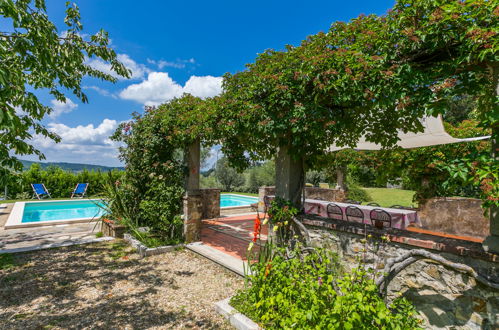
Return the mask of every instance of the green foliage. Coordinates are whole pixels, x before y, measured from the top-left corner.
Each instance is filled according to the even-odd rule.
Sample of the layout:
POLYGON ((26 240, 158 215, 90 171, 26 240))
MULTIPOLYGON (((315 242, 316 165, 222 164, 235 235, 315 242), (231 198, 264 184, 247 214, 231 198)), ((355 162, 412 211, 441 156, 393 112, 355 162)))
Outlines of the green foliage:
POLYGON ((0 5, 0 15, 5 23, 0 34, 0 91, 0 109, 0 167, 13 168, 19 170, 23 167, 14 155, 37 154, 42 160, 43 154, 28 142, 36 133, 56 141, 61 140, 57 135, 47 130, 40 122, 52 109, 42 104, 33 91, 45 90, 58 101, 66 102, 65 92, 70 91, 83 102, 89 101, 81 88, 82 78, 89 76, 113 82, 117 80, 113 75, 96 70, 87 64, 86 58, 94 59, 98 58, 110 64, 112 71, 119 75, 127 77, 131 74, 117 59, 115 52, 109 47, 108 33, 102 30, 91 36, 85 37, 78 7, 67 2, 64 22, 67 29, 61 33, 49 19, 46 13, 45 0, 1 0, 0 5))
POLYGON ((335 255, 323 249, 307 249, 303 251, 296 249, 290 258, 283 249, 273 248, 272 253, 266 252, 266 257, 251 265, 251 274, 247 275, 249 284, 232 298, 231 303, 237 310, 246 315, 267 329, 287 329, 291 328, 302 329, 415 329, 419 327, 414 308, 403 298, 397 298, 390 306, 386 305, 379 293, 370 273, 360 267, 344 275, 335 255))
POLYGON ((467 1, 399 0, 387 15, 379 17, 375 15, 361 16, 347 23, 334 22, 328 32, 311 36, 298 47, 287 46, 285 51, 268 50, 258 56, 254 63, 248 64, 246 70, 235 74, 226 74, 223 82, 224 94, 213 103, 218 109, 217 122, 224 153, 234 166, 245 168, 254 160, 271 159, 283 146, 295 159, 302 159, 309 170, 317 167, 326 149, 333 143, 339 146, 353 146, 363 134, 367 140, 389 147, 397 143, 397 130, 418 132, 423 129, 419 117, 444 113, 456 98, 466 94, 477 107, 476 116, 483 128, 491 128, 494 139, 499 133, 499 110, 497 92, 498 62, 497 1, 471 0, 467 1))
MULTIPOLYGON (((406 150, 382 151, 378 153, 379 164, 377 169, 379 177, 402 177, 404 189, 416 190, 415 200, 419 202, 435 196, 463 196, 480 198, 484 190, 480 188, 481 181, 487 177, 493 179, 494 164, 487 155, 491 144, 487 141, 480 141, 428 147, 406 150), (487 168, 487 161, 490 166, 488 172, 491 176, 477 177, 477 182, 473 182, 472 173, 478 173, 487 168), (480 157, 484 157, 481 164, 480 157)), ((469 137, 485 135, 487 132, 478 127, 478 122, 470 120, 465 120, 455 127, 449 124, 445 125, 450 135, 457 137, 469 137)))
POLYGON ((263 163, 258 163, 244 172, 246 180, 245 184, 243 188, 244 192, 257 193, 259 188, 263 186, 275 186, 275 165, 274 161, 267 161, 263 163))
POLYGON ((234 191, 234 188, 242 186, 244 184, 245 180, 244 176, 240 173, 234 168, 229 165, 227 158, 223 157, 217 161, 215 172, 215 176, 222 187, 224 191, 234 191))
POLYGON ((311 171, 307 171, 305 175, 305 181, 314 185, 315 186, 319 186, 319 183, 326 182, 326 175, 324 172, 315 170, 309 170, 311 171))
POLYGON ((4 254, 0 254, 0 270, 7 270, 11 268, 15 267, 15 261, 12 255, 13 254, 5 253, 4 254))
MULTIPOLYGON (((181 212, 181 200, 184 190, 184 181, 186 170, 181 158, 181 152, 178 148, 185 145, 189 139, 185 132, 174 134, 173 130, 177 124, 175 116, 190 108, 198 99, 188 96, 181 99, 176 99, 157 108, 147 108, 144 115, 135 114, 132 121, 121 125, 112 138, 125 144, 120 150, 120 159, 126 163, 126 169, 122 184, 119 189, 123 191, 123 203, 129 210, 133 210, 131 222, 137 227, 146 226, 150 227, 152 235, 157 235, 165 240, 177 242, 182 238, 182 234, 178 216, 181 212)), ((137 233, 136 238, 145 239, 137 233)))
POLYGON ((269 227, 275 234, 277 239, 276 243, 281 246, 289 245, 290 240, 294 238, 292 234, 300 232, 295 226, 293 219, 300 211, 295 207, 291 201, 279 197, 275 197, 277 198, 273 199, 269 208, 267 211, 269 220, 269 227))
MULTIPOLYGON (((106 173, 98 171, 90 171, 84 170, 78 173, 64 170, 58 167, 52 166, 43 170, 39 164, 35 163, 26 171, 20 173, 12 174, 7 185, 9 195, 21 199, 28 199, 32 197, 33 193, 30 183, 44 183, 53 198, 69 198, 77 183, 90 183, 85 196, 93 196, 101 194, 104 190, 104 186, 106 179, 106 173)), ((118 178, 123 175, 123 171, 112 171, 113 175, 118 178)))
POLYGON ((364 202, 368 202, 372 201, 372 198, 367 191, 361 188, 361 187, 354 183, 350 183, 348 187, 347 196, 347 198, 352 200, 364 202))

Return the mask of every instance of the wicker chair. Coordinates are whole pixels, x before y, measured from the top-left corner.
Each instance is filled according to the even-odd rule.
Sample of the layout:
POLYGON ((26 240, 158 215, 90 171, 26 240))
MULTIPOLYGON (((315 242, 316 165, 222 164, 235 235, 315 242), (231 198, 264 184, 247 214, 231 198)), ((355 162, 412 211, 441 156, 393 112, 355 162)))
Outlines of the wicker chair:
POLYGON ((384 223, 388 223, 388 227, 391 227, 392 218, 390 214, 387 212, 381 209, 374 209, 370 211, 370 218, 372 225, 376 227, 381 229, 385 227, 384 223))
POLYGON ((353 221, 360 220, 363 224, 364 220, 364 215, 363 211, 359 208, 354 206, 348 206, 345 211, 346 219, 349 221, 353 221))
POLYGON ((357 205, 361 205, 362 203, 361 201, 357 201, 348 199, 344 201, 344 203, 357 205))
POLYGON ((371 202, 365 205, 370 206, 379 207, 381 206, 377 203, 375 202, 371 202))
POLYGON ((339 216, 339 220, 343 220, 343 211, 337 204, 333 203, 329 203, 327 206, 327 215, 329 218, 338 219, 338 215, 339 216))

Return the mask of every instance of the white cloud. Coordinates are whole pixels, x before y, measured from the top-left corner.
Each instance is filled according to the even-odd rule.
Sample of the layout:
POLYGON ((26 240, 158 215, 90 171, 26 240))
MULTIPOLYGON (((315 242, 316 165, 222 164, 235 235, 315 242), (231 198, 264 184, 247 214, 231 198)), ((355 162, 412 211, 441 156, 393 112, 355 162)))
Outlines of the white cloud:
POLYGON ((185 68, 187 64, 195 64, 195 62, 194 58, 191 58, 186 60, 182 59, 179 59, 175 61, 169 61, 161 60, 157 61, 149 59, 147 59, 147 62, 156 66, 161 70, 166 67, 171 67, 179 69, 181 69, 185 68))
POLYGON ((189 93, 195 96, 203 98, 211 97, 220 94, 222 90, 222 77, 204 76, 191 76, 184 86, 184 92, 189 93))
POLYGON ((121 91, 119 95, 122 99, 133 100, 146 105, 158 105, 175 97, 179 97, 184 93, 188 93, 202 98, 211 97, 217 95, 221 92, 222 77, 205 76, 201 77, 195 76, 191 76, 183 87, 172 79, 167 73, 159 72, 151 72, 146 80, 140 83, 131 85, 121 91))
MULTIPOLYGON (((117 59, 122 63, 132 72, 130 79, 140 79, 144 77, 146 73, 152 72, 151 70, 144 65, 136 62, 132 59, 126 54, 118 54, 117 59)), ((113 71, 111 69, 111 65, 101 60, 101 59, 96 58, 94 59, 87 59, 86 63, 95 69, 111 75, 119 79, 126 79, 126 78, 119 76, 113 71)))
POLYGON ((48 161, 58 161, 97 164, 112 166, 119 166, 120 163, 117 157, 119 143, 110 140, 109 136, 113 134, 119 124, 116 120, 104 119, 99 125, 95 126, 93 124, 85 125, 79 125, 75 127, 70 127, 64 124, 56 123, 49 123, 47 126, 50 131, 58 134, 61 138, 61 142, 57 143, 40 135, 35 135, 33 139, 33 145, 39 149, 45 154, 48 161))
POLYGON ((95 91, 99 94, 103 96, 111 97, 116 99, 117 97, 116 95, 105 89, 95 86, 91 85, 93 86, 83 86, 82 88, 87 90, 90 89, 95 91))
POLYGON ((54 119, 64 113, 68 113, 72 111, 79 106, 70 99, 66 97, 66 101, 64 102, 54 99, 50 101, 53 109, 49 116, 53 119, 54 119))

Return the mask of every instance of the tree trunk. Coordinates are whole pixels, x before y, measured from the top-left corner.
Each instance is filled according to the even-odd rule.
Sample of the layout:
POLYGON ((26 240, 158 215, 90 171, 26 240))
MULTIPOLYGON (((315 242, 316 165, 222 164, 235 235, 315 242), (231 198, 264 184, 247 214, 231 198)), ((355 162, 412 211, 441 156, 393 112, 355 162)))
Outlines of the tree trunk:
MULTIPOLYGON (((484 240, 483 245, 485 250, 490 252, 499 253, 499 209, 496 205, 492 205, 489 211, 490 223, 490 235, 484 240)), ((492 158, 499 162, 499 123, 495 122, 492 126, 491 147, 491 152, 492 158)), ((499 97, 499 64, 495 63, 489 66, 493 81, 493 85, 495 88, 495 95, 499 97)), ((488 109, 489 111, 493 111, 496 109, 488 109)))
POLYGON ((290 147, 284 146, 279 148, 275 163, 276 169, 276 196, 290 201, 301 210, 302 204, 302 196, 304 185, 304 173, 303 158, 296 159, 290 156, 288 152, 290 147))

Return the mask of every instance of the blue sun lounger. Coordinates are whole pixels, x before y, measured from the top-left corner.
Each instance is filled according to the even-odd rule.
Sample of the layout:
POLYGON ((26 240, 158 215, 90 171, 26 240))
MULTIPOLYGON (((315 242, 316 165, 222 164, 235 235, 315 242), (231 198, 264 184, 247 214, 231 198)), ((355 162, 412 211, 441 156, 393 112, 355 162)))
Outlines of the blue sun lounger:
POLYGON ((43 183, 34 183, 36 184, 31 184, 32 187, 34 192, 33 198, 41 199, 46 198, 51 198, 50 194, 46 188, 43 183))
POLYGON ((83 198, 85 194, 89 184, 87 183, 78 183, 75 188, 71 196, 71 198, 83 198))

